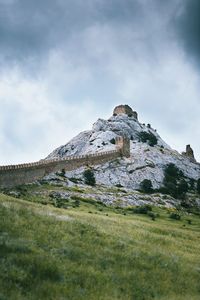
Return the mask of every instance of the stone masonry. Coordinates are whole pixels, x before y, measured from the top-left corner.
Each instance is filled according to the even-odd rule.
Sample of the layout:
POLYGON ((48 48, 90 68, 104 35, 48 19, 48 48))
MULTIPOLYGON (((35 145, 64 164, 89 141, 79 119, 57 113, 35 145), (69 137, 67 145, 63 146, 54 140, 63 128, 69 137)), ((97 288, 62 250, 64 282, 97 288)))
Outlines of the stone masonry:
POLYGON ((126 158, 130 157, 130 140, 126 137, 120 137, 122 136, 116 138, 116 140, 117 150, 118 148, 121 153, 121 156, 128 157, 126 158))
POLYGON ((32 183, 37 180, 41 179, 48 174, 56 172, 63 169, 69 171, 85 166, 102 164, 122 156, 129 157, 130 155, 130 142, 127 138, 123 137, 116 138, 116 144, 117 148, 116 150, 79 156, 70 156, 63 159, 43 160, 33 163, 22 164, 16 165, 0 166, 0 188, 8 188, 23 184, 32 183))
POLYGON ((196 162, 196 159, 195 159, 193 150, 189 144, 187 145, 186 146, 186 152, 182 152, 182 155, 186 157, 192 162, 196 162))
POLYGON ((121 105, 117 106, 114 108, 113 115, 126 114, 130 117, 135 117, 133 118, 138 119, 138 115, 136 111, 133 111, 131 107, 127 105, 121 105))

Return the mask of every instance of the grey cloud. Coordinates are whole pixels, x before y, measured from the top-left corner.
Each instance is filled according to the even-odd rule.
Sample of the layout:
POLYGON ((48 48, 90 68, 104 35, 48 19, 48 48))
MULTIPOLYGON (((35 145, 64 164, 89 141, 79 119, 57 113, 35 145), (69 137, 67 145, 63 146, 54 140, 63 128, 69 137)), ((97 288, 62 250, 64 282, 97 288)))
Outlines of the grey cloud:
POLYGON ((72 1, 59 1, 47 0, 35 1, 19 0, 9 4, 0 4, 0 37, 1 61, 5 60, 7 64, 11 61, 24 61, 31 57, 35 57, 39 59, 42 56, 48 54, 49 49, 59 47, 63 39, 68 39, 70 33, 77 27, 83 27, 87 25, 87 12, 85 7, 79 3, 79 5, 72 5, 72 1))
POLYGON ((181 42, 189 57, 194 59, 198 64, 198 68, 200 65, 200 1, 198 0, 185 0, 184 3, 185 4, 183 8, 182 12, 177 18, 175 24, 177 30, 178 38, 179 36, 181 42))
POLYGON ((0 62, 7 64, 14 62, 31 63, 31 59, 40 63, 41 59, 45 59, 51 49, 64 48, 69 46, 72 40, 87 28, 97 25, 105 26, 105 24, 113 29, 119 30, 119 39, 121 39, 121 45, 126 46, 127 50, 133 51, 136 43, 145 40, 149 53, 144 54, 150 57, 155 48, 161 44, 162 34, 166 35, 165 38, 169 39, 169 31, 174 29, 180 38, 186 50, 199 59, 200 42, 199 38, 200 30, 200 2, 197 0, 172 0, 167 1, 155 0, 128 0, 124 1, 118 0, 87 0, 83 1, 79 0, 74 1, 70 0, 37 0, 33 1, 27 0, 0 1, 0 62), (122 30, 125 26, 129 26, 129 30, 138 34, 137 39, 132 36, 128 41, 122 30), (185 3, 185 9, 179 17, 175 17, 177 12, 185 3), (165 26, 169 28, 163 28, 163 21, 165 26))
POLYGON ((11 62, 22 62, 22 64, 31 62, 31 58, 34 59, 34 63, 48 56, 49 50, 64 47, 70 42, 72 37, 78 35, 86 29, 97 24, 119 27, 123 26, 127 24, 138 30, 143 19, 143 26, 145 26, 145 16, 149 6, 144 3, 146 1, 129 0, 125 1, 117 0, 87 0, 83 1, 79 0, 74 1, 70 0, 65 1, 61 0, 38 0, 33 1, 21 0, 14 0, 16 1, 0 3, 0 58, 2 63, 8 64, 11 62))

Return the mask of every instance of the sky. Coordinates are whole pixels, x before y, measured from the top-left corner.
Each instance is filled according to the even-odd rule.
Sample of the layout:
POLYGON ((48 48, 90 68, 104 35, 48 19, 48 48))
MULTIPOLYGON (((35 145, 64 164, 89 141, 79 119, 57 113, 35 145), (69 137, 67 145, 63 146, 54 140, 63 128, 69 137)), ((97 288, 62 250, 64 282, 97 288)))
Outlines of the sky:
POLYGON ((128 104, 138 112, 140 123, 150 123, 170 146, 180 152, 185 150, 185 144, 191 144, 197 158, 200 162, 200 117, 200 0, 194 0, 33 0, 0 0, 0 165, 36 161, 45 157, 57 147, 64 144, 81 131, 91 129, 93 123, 99 118, 109 119, 115 106, 121 104, 128 104))

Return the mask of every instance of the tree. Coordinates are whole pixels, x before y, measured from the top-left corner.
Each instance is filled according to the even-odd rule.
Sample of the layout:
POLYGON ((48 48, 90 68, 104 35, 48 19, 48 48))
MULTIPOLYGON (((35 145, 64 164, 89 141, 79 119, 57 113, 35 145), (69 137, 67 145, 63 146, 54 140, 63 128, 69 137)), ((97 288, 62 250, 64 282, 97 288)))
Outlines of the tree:
POLYGON ((182 196, 183 198, 188 191, 188 183, 183 179, 182 178, 178 185, 177 189, 178 195, 179 196, 181 197, 182 196))
POLYGON ((144 142, 149 142, 147 143, 151 146, 153 146, 157 144, 157 138, 153 133, 149 132, 141 131, 143 132, 140 132, 138 136, 140 141, 146 143, 144 142))
POLYGON ((151 180, 145 179, 140 183, 140 187, 141 191, 145 192, 146 193, 151 193, 153 190, 152 184, 151 180))
POLYGON ((179 189, 180 193, 186 193, 188 190, 188 182, 187 184, 186 180, 182 179, 179 184, 178 187, 178 191, 179 189))
POLYGON ((197 193, 200 194, 200 177, 197 181, 197 193))
POLYGON ((170 181, 166 181, 165 183, 164 181, 164 191, 168 194, 175 198, 177 198, 178 194, 176 183, 176 181, 174 182, 170 181))
POLYGON ((88 169, 84 171, 83 175, 85 184, 92 185, 90 186, 95 186, 96 182, 95 178, 94 173, 91 169, 88 169))
POLYGON ((165 171, 164 172, 166 177, 170 177, 174 179, 174 178, 176 179, 180 177, 181 175, 182 177, 182 173, 181 170, 180 170, 172 163, 169 164, 165 167, 165 171))
POLYGON ((195 184, 195 180, 192 178, 189 179, 190 189, 193 190, 194 190, 195 184))

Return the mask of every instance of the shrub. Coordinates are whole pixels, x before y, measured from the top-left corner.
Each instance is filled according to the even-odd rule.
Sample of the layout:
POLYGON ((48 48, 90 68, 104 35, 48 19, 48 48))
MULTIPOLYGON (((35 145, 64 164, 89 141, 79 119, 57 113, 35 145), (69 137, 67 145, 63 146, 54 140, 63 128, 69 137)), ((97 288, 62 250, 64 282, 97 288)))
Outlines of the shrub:
POLYGON ((71 182, 76 183, 77 183, 82 180, 74 177, 69 177, 71 178, 68 178, 71 182))
POLYGON ((140 141, 146 143, 144 142, 149 142, 147 143, 151 146, 153 146, 157 144, 157 137, 152 133, 143 131, 141 132, 140 132, 138 136, 140 141))
POLYGON ((194 190, 195 186, 195 180, 192 178, 190 178, 189 183, 190 187, 189 185, 190 190, 194 190))
POLYGON ((124 186, 120 184, 116 184, 115 186, 119 188, 122 188, 124 186))
POLYGON ((80 200, 76 199, 74 202, 74 207, 79 207, 80 205, 80 200))
POLYGON ((153 191, 152 184, 151 180, 145 179, 140 183, 140 188, 142 192, 149 193, 151 193, 153 191))
POLYGON ((150 211, 149 210, 147 214, 154 222, 157 216, 157 214, 153 213, 155 212, 150 211))
POLYGON ((116 142, 114 138, 113 137, 110 141, 111 144, 115 144, 115 142, 116 142))
POLYGON ((200 194, 200 177, 197 181, 197 193, 200 194))
POLYGON ((170 216, 170 218, 176 220, 180 220, 181 218, 181 216, 179 214, 175 213, 171 213, 170 216))
POLYGON ((61 177, 65 177, 65 169, 62 169, 60 175, 61 177))
POLYGON ((139 214, 146 214, 151 211, 152 211, 152 207, 149 205, 141 205, 143 206, 139 206, 133 209, 133 212, 139 214))
POLYGON ((95 178, 94 173, 91 169, 88 169, 84 171, 83 175, 85 184, 92 185, 90 186, 95 186, 96 182, 95 178))
POLYGON ((187 191, 188 193, 188 183, 183 179, 181 179, 181 180, 178 184, 177 190, 178 194, 178 196, 184 196, 187 191))
POLYGON ((182 175, 183 177, 183 174, 181 170, 179 170, 177 166, 172 163, 168 164, 165 168, 165 172, 164 170, 165 176, 166 177, 167 175, 170 179, 170 176, 172 180, 172 178, 175 179, 173 178, 177 179, 181 177, 182 175))
POLYGON ((163 188, 160 189, 160 192, 163 192, 168 194, 175 198, 182 197, 180 198, 184 198, 186 193, 188 190, 188 184, 186 180, 184 179, 184 175, 182 171, 172 163, 171 163, 167 165, 166 166, 164 172, 163 188))
POLYGON ((176 183, 177 185, 176 180, 174 183, 170 181, 169 182, 167 181, 165 182, 164 180, 164 188, 160 190, 163 191, 163 192, 168 194, 175 198, 177 198, 178 194, 177 189, 176 183))

